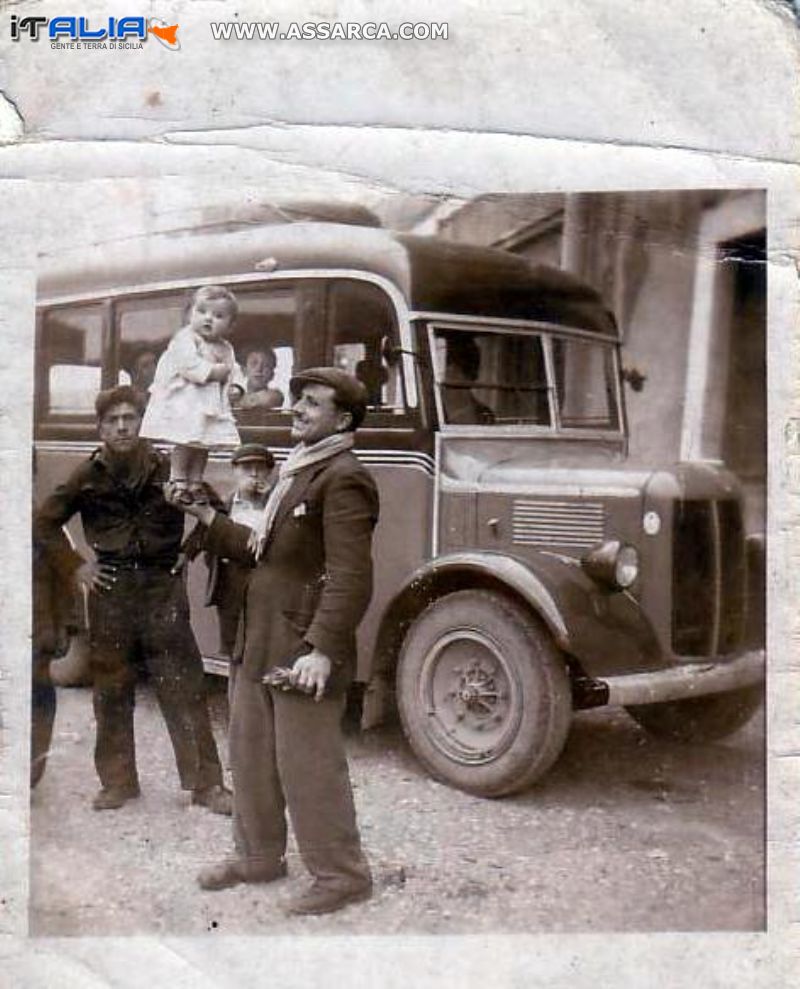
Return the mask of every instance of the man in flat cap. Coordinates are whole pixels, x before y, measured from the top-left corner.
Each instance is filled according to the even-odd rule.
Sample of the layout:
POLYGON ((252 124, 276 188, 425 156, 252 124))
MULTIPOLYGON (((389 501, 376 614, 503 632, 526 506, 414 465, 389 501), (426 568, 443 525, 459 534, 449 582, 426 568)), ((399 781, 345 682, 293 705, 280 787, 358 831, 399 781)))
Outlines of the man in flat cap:
POLYGON ((315 368, 297 374, 289 383, 294 400, 292 438, 298 442, 281 468, 256 531, 232 521, 205 504, 185 507, 207 527, 205 547, 218 555, 253 565, 247 585, 235 657, 242 661, 235 675, 229 737, 234 786, 235 856, 204 870, 197 879, 203 889, 221 889, 241 883, 269 882, 286 875, 286 808, 291 818, 301 856, 314 881, 306 892, 288 904, 288 913, 324 914, 370 896, 372 885, 369 867, 361 847, 340 725, 347 688, 355 672, 355 632, 372 593, 371 539, 378 515, 377 487, 352 452, 354 433, 366 414, 367 394, 360 381, 337 368, 315 368), (293 691, 266 685, 262 679, 275 667, 290 667, 293 691))

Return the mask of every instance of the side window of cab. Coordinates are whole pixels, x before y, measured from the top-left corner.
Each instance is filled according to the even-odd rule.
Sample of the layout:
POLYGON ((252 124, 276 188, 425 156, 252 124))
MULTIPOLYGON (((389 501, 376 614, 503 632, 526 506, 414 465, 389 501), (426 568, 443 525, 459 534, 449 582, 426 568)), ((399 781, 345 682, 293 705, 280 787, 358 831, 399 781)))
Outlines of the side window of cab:
POLYGON ((449 327, 434 326, 432 340, 434 368, 440 406, 440 421, 447 426, 528 425, 548 428, 552 425, 551 388, 548 382, 543 338, 539 333, 481 326, 449 327))

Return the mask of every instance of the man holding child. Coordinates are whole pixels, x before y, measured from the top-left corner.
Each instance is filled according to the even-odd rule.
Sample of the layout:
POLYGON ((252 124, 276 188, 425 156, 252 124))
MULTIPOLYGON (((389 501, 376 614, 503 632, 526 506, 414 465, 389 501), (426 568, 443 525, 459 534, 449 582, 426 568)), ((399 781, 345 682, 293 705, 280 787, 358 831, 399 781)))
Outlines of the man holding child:
POLYGON ((378 514, 378 495, 373 479, 352 452, 354 433, 366 413, 367 397, 363 384, 336 367, 304 370, 289 382, 294 400, 292 435, 297 444, 281 467, 256 529, 234 522, 208 504, 181 505, 206 527, 204 547, 217 555, 252 567, 247 583, 232 669, 233 683, 230 728, 230 753, 234 784, 234 856, 204 870, 198 878, 202 889, 217 890, 243 883, 267 883, 286 875, 287 808, 303 860, 314 881, 308 890, 286 906, 290 914, 324 914, 370 896, 372 887, 369 867, 361 847, 340 724, 347 688, 355 673, 355 633, 372 593, 371 541, 378 514), (268 686, 276 667, 290 668, 283 686, 268 686))

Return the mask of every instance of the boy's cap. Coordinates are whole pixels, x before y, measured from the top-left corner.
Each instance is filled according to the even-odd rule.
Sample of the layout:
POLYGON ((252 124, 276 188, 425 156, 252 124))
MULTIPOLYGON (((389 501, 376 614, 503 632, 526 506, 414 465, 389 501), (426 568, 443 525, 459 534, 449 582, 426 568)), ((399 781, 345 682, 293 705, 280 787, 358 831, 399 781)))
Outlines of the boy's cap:
POLYGON ((251 461, 261 461, 266 463, 271 468, 274 464, 274 457, 267 447, 260 444, 252 443, 240 445, 231 456, 231 464, 234 465, 240 463, 251 461))
POLYGON ((352 375, 336 367, 317 367, 300 371, 290 379, 290 389, 293 396, 297 397, 305 384, 311 383, 322 384, 333 388, 337 405, 352 414, 354 427, 359 426, 364 417, 368 402, 368 393, 363 383, 352 375))

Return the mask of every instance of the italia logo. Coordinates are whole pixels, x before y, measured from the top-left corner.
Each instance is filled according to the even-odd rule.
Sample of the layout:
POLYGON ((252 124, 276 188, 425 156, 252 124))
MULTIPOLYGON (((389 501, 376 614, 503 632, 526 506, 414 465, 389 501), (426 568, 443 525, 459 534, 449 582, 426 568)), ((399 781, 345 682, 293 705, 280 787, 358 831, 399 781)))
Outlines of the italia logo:
POLYGON ((10 15, 10 36, 12 41, 20 41, 23 37, 36 42, 44 38, 52 43, 67 42, 63 47, 73 47, 73 43, 95 43, 87 47, 105 47, 107 43, 130 42, 145 42, 150 35, 170 51, 178 51, 181 47, 178 37, 179 24, 171 24, 157 17, 147 18, 140 16, 109 17, 97 23, 90 23, 90 19, 84 16, 61 16, 51 17, 10 15))
POLYGON ((181 46, 177 36, 178 28, 177 24, 170 25, 158 18, 152 17, 148 19, 148 31, 162 45, 172 51, 179 51, 181 46))

